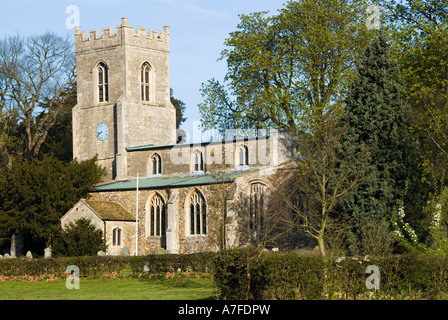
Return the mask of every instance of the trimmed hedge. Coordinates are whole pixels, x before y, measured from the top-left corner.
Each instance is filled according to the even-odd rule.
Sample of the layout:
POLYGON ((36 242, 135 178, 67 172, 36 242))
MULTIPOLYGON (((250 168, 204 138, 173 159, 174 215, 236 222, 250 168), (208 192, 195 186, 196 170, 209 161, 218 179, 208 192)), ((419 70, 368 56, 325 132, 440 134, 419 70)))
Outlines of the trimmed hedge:
POLYGON ((4 278, 25 277, 23 276, 36 277, 48 275, 54 275, 57 277, 67 277, 65 271, 68 266, 73 265, 78 266, 81 277, 90 277, 101 276, 114 273, 118 274, 123 270, 130 267, 134 275, 144 272, 146 264, 148 273, 159 273, 185 271, 210 272, 213 265, 213 260, 217 254, 209 253, 195 253, 197 254, 179 255, 174 255, 166 254, 162 255, 134 256, 93 256, 39 259, 28 260, 24 258, 4 259, 0 259, 0 277, 4 278))
POLYGON ((409 254, 377 258, 348 257, 339 259, 316 256, 305 256, 295 253, 262 253, 254 251, 240 250, 232 250, 220 254, 215 260, 215 268, 214 279, 219 288, 221 299, 368 299, 372 298, 381 299, 437 299, 442 297, 446 298, 448 289, 448 262, 447 257, 409 254), (366 273, 366 268, 370 265, 378 266, 380 273, 380 289, 375 291, 366 289, 366 280, 372 273, 366 273))
POLYGON ((146 269, 149 273, 172 272, 176 272, 180 269, 182 271, 210 272, 214 266, 213 262, 216 256, 216 253, 195 253, 191 254, 165 254, 130 257, 129 261, 133 274, 141 273, 146 269))
POLYGON ((58 276, 66 276, 65 271, 68 266, 75 265, 79 268, 81 277, 99 276, 106 274, 117 272, 118 273, 128 265, 129 263, 125 257, 108 257, 87 256, 83 257, 54 258, 48 259, 36 259, 28 260, 24 258, 4 259, 0 259, 0 276, 8 277, 21 276, 42 276, 51 274, 58 276))
POLYGON ((254 250, 249 249, 247 250, 228 250, 221 253, 215 258, 214 275, 214 280, 220 290, 222 299, 230 299, 234 300, 249 299, 257 299, 261 298, 261 294, 267 285, 265 274, 264 265, 254 250))

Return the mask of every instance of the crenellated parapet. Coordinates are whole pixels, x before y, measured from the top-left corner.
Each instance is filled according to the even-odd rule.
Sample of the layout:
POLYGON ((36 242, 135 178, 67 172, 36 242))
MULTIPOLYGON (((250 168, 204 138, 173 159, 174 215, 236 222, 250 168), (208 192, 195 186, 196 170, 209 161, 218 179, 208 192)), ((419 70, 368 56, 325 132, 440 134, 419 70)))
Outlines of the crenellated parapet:
POLYGON ((76 52, 80 52, 100 49, 109 47, 125 45, 129 45, 163 51, 169 52, 169 27, 164 25, 164 30, 160 32, 150 29, 147 30, 142 27, 136 27, 135 33, 133 27, 127 24, 127 18, 122 18, 122 23, 116 27, 116 31, 114 34, 112 27, 107 27, 102 29, 102 33, 100 36, 98 29, 90 30, 87 37, 85 32, 80 30, 80 27, 75 27, 75 48, 76 52))

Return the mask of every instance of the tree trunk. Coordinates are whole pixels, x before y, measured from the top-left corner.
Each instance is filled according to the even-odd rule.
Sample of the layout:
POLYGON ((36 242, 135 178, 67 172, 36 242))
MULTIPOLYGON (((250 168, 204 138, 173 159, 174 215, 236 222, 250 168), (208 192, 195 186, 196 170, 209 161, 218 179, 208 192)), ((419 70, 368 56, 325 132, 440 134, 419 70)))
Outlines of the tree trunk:
POLYGON ((324 257, 326 256, 325 247, 324 243, 323 234, 322 234, 317 238, 318 242, 319 250, 322 256, 324 257))

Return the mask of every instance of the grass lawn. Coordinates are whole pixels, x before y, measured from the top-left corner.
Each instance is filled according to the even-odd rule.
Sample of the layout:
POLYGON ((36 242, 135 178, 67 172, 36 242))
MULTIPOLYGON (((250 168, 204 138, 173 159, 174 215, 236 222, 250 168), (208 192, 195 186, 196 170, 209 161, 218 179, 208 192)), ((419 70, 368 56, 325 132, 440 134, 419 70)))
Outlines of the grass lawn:
POLYGON ((97 279, 93 278, 87 279, 80 279, 80 289, 72 289, 70 290, 66 288, 65 280, 49 281, 42 280, 33 282, 17 281, 6 281, 0 282, 0 299, 13 300, 140 300, 144 299, 149 300, 175 300, 180 299, 185 300, 214 299, 216 295, 216 288, 212 279, 206 278, 193 278, 163 279, 158 278, 146 279, 131 278, 97 279))

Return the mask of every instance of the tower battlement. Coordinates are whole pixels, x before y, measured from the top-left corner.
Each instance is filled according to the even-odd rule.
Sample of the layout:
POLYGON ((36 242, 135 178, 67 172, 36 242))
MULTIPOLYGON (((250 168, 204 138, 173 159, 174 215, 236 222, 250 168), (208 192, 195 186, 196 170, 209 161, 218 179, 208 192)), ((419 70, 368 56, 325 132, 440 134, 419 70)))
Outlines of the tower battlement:
POLYGON ((169 52, 169 26, 164 26, 164 30, 160 32, 150 29, 147 30, 142 27, 136 27, 135 33, 133 27, 127 24, 127 18, 122 18, 122 23, 116 27, 116 33, 113 33, 112 27, 106 27, 102 29, 102 33, 100 36, 98 29, 90 30, 86 38, 86 32, 80 30, 80 27, 75 27, 75 52, 80 52, 93 50, 97 50, 102 48, 116 46, 125 44, 169 52))

